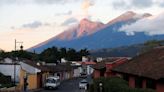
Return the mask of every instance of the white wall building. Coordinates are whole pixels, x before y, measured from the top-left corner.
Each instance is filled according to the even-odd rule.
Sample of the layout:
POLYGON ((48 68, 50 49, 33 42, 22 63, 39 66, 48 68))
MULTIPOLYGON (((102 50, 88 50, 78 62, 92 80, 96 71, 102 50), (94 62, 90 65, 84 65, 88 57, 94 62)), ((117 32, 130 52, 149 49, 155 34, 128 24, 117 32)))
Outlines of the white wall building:
POLYGON ((11 76, 13 82, 14 78, 14 70, 15 72, 15 81, 18 82, 19 82, 20 74, 19 76, 20 72, 20 64, 15 64, 15 65, 12 63, 1 63, 0 66, 0 72, 5 75, 7 76, 11 76))

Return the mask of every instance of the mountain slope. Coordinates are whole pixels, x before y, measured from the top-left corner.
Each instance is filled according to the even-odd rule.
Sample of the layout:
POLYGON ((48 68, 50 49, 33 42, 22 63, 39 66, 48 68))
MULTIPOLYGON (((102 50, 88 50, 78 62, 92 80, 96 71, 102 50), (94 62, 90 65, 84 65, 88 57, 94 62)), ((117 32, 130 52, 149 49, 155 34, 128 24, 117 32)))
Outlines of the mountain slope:
POLYGON ((65 41, 70 41, 76 39, 78 39, 82 37, 91 35, 98 31, 100 31, 98 30, 104 27, 104 24, 100 22, 93 22, 87 19, 82 19, 79 23, 79 24, 72 27, 63 32, 56 36, 52 38, 37 45, 29 49, 27 49, 31 51, 35 49, 37 51, 39 50, 36 48, 40 48, 39 51, 39 52, 44 50, 45 49, 49 47, 51 47, 57 44, 56 43, 56 42, 65 41), (46 45, 48 46, 45 46, 46 45))
POLYGON ((45 42, 44 42, 40 45, 38 45, 28 50, 34 50, 34 49, 38 52, 40 52, 49 47, 55 46, 71 48, 79 49, 86 48, 91 49, 110 48, 129 45, 140 43, 142 43, 148 40, 157 39, 157 40, 164 39, 164 36, 162 35, 155 35, 153 36, 147 35, 143 32, 137 32, 132 36, 127 35, 125 32, 122 32, 118 31, 120 27, 126 24, 134 23, 140 19, 148 17, 152 15, 147 13, 143 14, 137 14, 133 12, 129 11, 125 13, 114 19, 106 24, 92 22, 90 21, 85 19, 81 21, 79 25, 72 30, 66 31, 63 33, 45 42))

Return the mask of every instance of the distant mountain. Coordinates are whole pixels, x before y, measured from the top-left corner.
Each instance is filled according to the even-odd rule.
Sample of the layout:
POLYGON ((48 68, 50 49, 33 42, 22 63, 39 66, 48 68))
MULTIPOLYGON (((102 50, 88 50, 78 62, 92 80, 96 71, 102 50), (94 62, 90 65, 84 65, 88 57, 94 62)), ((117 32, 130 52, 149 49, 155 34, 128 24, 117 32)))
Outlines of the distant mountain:
POLYGON ((137 55, 137 53, 138 55, 140 51, 141 52, 145 46, 142 44, 135 44, 137 45, 123 46, 115 48, 108 48, 104 49, 92 50, 90 52, 90 56, 95 57, 133 57, 137 55))
POLYGON ((35 50, 36 52, 40 52, 49 47, 55 46, 62 47, 73 48, 78 49, 87 48, 91 50, 92 49, 110 48, 123 46, 135 44, 140 43, 142 43, 148 40, 157 39, 157 40, 164 39, 164 35, 148 35, 143 32, 136 32, 134 35, 130 36, 128 35, 124 32, 119 31, 119 28, 126 24, 130 24, 135 22, 141 19, 146 18, 153 15, 147 13, 143 14, 138 14, 131 11, 128 11, 114 19, 105 24, 98 22, 93 22, 87 19, 85 19, 81 20, 77 26, 73 27, 54 37, 48 40, 29 49, 27 50, 31 51, 35 50))
POLYGON ((93 57, 133 57, 139 54, 152 49, 155 47, 162 46, 164 46, 164 40, 156 41, 157 40, 153 40, 149 41, 145 42, 147 43, 142 44, 138 44, 127 46, 123 46, 115 48, 108 48, 93 50, 90 51, 90 56, 93 57))
MULTIPOLYGON (((70 28, 56 36, 52 38, 37 45, 29 49, 31 51, 35 49, 35 51, 39 52, 44 50, 45 49, 49 47, 56 46, 57 46, 56 42, 65 41, 70 41, 76 39, 78 39, 82 37, 91 35, 98 31, 100 31, 99 29, 103 28, 104 24, 100 22, 94 22, 89 20, 85 18, 81 20, 78 25, 76 25, 70 28)), ((68 46, 64 46, 62 47, 66 47, 68 46)))
POLYGON ((152 16, 152 15, 148 13, 140 14, 135 13, 131 11, 128 11, 123 14, 112 20, 107 23, 109 25, 110 25, 120 22, 124 22, 134 20, 136 20, 148 17, 152 16))

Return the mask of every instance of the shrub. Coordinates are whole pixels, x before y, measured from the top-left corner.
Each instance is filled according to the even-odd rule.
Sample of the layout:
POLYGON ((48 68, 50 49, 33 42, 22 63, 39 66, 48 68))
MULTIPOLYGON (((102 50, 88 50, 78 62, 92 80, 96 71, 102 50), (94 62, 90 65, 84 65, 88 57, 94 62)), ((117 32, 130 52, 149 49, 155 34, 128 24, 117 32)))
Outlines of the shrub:
POLYGON ((103 85, 102 86, 102 90, 103 88, 102 92, 156 92, 154 90, 144 89, 140 89, 134 88, 136 89, 129 88, 128 83, 128 82, 122 79, 117 77, 112 77, 114 78, 100 78, 93 81, 93 85, 92 83, 89 88, 89 92, 100 92, 100 87, 99 85, 100 81, 103 85))

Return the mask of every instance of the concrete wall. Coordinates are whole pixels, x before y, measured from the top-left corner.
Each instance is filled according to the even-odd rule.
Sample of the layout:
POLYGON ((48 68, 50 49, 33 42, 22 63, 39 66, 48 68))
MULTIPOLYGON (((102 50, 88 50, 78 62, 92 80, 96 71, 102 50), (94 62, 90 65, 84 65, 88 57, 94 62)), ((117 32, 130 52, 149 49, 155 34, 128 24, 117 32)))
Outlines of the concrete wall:
POLYGON ((79 68, 74 69, 73 73, 73 77, 79 77, 81 72, 81 67, 77 67, 79 68))
MULTIPOLYGON (((10 76, 11 76, 12 80, 14 80, 14 65, 12 64, 0 64, 0 72, 5 75, 10 76)), ((19 82, 20 75, 19 77, 20 69, 20 65, 15 65, 15 70, 16 76, 15 80, 16 78, 16 82, 19 82)))
POLYGON ((98 70, 94 70, 93 74, 94 78, 99 78, 100 76, 100 71, 98 70))
POLYGON ((24 80, 25 76, 27 76, 27 80, 28 84, 27 89, 29 90, 38 88, 38 84, 37 80, 38 82, 37 75, 38 74, 29 74, 25 71, 22 69, 20 71, 20 82, 19 87, 20 85, 20 90, 23 90, 24 88, 24 80))
POLYGON ((160 83, 157 83, 156 86, 156 92, 164 92, 164 84, 160 83))
POLYGON ((135 88, 135 77, 130 76, 129 79, 129 87, 134 88, 135 88))
POLYGON ((88 75, 92 74, 94 70, 91 66, 92 65, 87 65, 87 75, 88 75))

